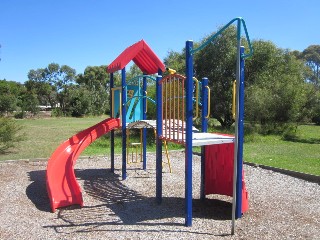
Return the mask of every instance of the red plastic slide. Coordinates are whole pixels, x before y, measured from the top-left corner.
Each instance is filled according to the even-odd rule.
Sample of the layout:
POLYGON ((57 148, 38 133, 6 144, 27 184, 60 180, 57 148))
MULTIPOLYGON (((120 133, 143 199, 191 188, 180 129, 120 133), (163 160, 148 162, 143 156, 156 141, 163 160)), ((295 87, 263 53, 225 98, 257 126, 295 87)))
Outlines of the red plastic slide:
POLYGON ((54 213, 57 207, 58 208, 76 204, 83 206, 83 202, 81 189, 76 179, 74 171, 74 166, 77 159, 83 150, 97 139, 111 130, 120 127, 120 119, 109 118, 95 125, 76 134, 63 143, 57 148, 48 161, 46 176, 46 182, 48 195, 50 200, 51 208, 54 213))

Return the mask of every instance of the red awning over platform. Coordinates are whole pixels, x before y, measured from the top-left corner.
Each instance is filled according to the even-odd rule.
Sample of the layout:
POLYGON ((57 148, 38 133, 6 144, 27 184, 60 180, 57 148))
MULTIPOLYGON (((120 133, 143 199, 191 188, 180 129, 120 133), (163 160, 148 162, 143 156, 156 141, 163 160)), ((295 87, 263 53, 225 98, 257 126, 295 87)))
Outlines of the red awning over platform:
POLYGON ((110 73, 123 69, 131 60, 137 65, 144 74, 153 74, 157 73, 160 68, 163 72, 165 70, 165 66, 144 40, 140 40, 140 41, 132 45, 124 50, 107 68, 107 72, 110 73))

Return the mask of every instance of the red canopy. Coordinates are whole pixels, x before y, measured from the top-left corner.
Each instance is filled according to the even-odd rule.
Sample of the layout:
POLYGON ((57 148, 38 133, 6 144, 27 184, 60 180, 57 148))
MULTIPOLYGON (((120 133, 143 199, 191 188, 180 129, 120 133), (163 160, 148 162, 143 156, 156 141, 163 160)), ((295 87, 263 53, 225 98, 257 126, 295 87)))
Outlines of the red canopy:
POLYGON ((107 68, 107 72, 110 73, 123 69, 131 60, 137 65, 144 74, 153 74, 157 73, 160 68, 163 72, 165 70, 165 66, 144 40, 140 40, 140 41, 132 45, 124 50, 107 68))

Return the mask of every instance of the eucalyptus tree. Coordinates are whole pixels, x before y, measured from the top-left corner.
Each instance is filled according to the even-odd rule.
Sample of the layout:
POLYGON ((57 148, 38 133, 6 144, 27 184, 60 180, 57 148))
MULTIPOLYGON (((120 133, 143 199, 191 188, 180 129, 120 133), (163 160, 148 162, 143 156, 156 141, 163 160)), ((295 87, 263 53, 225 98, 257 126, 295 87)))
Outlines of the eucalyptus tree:
POLYGON ((76 70, 66 65, 60 65, 56 63, 51 63, 45 68, 41 68, 34 70, 30 70, 28 74, 28 80, 26 83, 26 87, 31 90, 34 90, 37 94, 40 102, 45 101, 49 102, 52 107, 56 106, 56 103, 58 103, 58 107, 60 108, 63 115, 68 115, 69 90, 75 83, 76 74, 76 70))
POLYGON ((100 115, 105 113, 110 110, 109 101, 109 94, 110 88, 109 79, 109 75, 106 70, 107 66, 103 65, 99 66, 87 66, 83 74, 79 74, 76 79, 77 83, 81 86, 83 91, 86 91, 88 95, 87 97, 89 102, 88 107, 88 113, 95 115, 100 115))

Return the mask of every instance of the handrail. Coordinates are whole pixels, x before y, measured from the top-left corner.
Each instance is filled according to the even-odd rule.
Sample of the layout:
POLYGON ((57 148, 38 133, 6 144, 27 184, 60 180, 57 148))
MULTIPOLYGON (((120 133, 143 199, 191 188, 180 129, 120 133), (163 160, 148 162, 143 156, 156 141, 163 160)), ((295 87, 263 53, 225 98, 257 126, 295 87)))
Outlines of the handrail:
POLYGON ((194 81, 196 85, 195 92, 195 100, 196 98, 195 102, 196 104, 195 117, 193 117, 193 120, 197 119, 199 116, 199 82, 197 78, 193 77, 193 81, 194 81))
POLYGON ((208 119, 210 116, 210 105, 211 99, 210 94, 210 90, 209 86, 204 86, 207 88, 208 92, 208 105, 207 116, 204 118, 208 119))
MULTIPOLYGON (((205 47, 210 43, 224 31, 232 24, 236 21, 238 21, 238 23, 241 23, 237 26, 242 26, 240 25, 242 22, 243 29, 244 27, 245 34, 249 47, 250 52, 247 54, 243 54, 241 57, 245 59, 246 58, 250 57, 253 53, 253 49, 251 43, 247 29, 244 19, 240 17, 237 17, 232 20, 213 35, 206 41, 201 45, 198 47, 194 49, 191 49, 190 52, 192 55, 198 51, 202 50, 205 47)), ((241 38, 241 31, 239 28, 237 32, 237 38, 239 42, 241 38)))
POLYGON ((235 120, 236 114, 236 81, 235 79, 233 83, 233 87, 232 102, 232 115, 234 120, 235 120))

